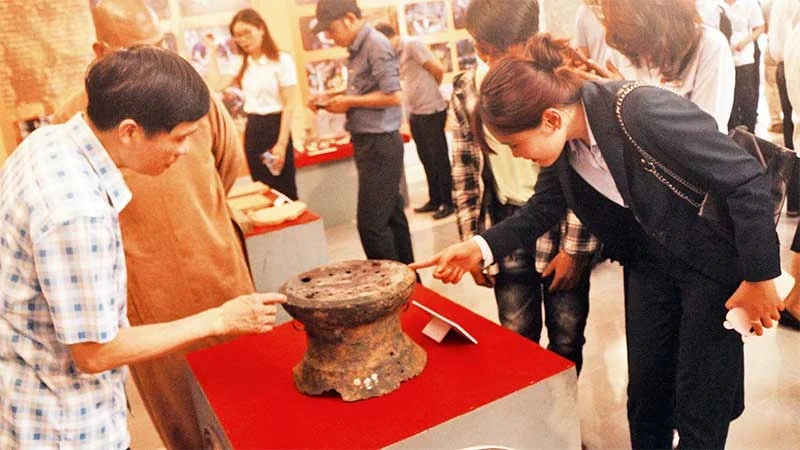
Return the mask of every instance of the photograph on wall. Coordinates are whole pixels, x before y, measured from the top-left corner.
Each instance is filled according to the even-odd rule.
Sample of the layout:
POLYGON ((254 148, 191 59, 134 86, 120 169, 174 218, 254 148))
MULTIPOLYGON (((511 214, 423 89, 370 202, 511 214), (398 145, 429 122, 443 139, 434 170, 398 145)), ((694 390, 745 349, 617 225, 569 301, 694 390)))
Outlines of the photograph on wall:
POLYGON ((398 25, 398 17, 396 7, 382 7, 380 8, 370 8, 362 10, 362 17, 371 24, 374 25, 380 22, 391 25, 395 30, 399 30, 398 25))
POLYGON ((168 19, 171 17, 171 13, 169 5, 169 0, 146 0, 146 3, 156 12, 160 20, 168 19))
POLYGON ((454 25, 455 29, 465 29, 466 11, 467 7, 469 3, 469 0, 451 0, 451 5, 453 13, 454 25))
POLYGON ((327 38, 325 32, 313 33, 312 29, 316 25, 317 21, 314 16, 306 16, 299 19, 299 24, 301 32, 301 37, 304 50, 308 51, 324 49, 334 47, 335 43, 331 39, 327 38))
POLYGON ((409 4, 405 6, 405 17, 407 30, 409 35, 425 35, 443 32, 447 30, 447 23, 445 3, 441 1, 435 2, 426 2, 409 4))
POLYGON ((477 57, 472 40, 470 39, 462 39, 457 41, 456 40, 456 45, 458 64, 459 70, 469 70, 477 64, 477 57))
POLYGON ((237 54, 227 27, 222 25, 214 27, 191 28, 184 30, 184 36, 187 54, 191 63, 201 75, 207 76, 210 58, 215 55, 220 75, 233 75, 237 74, 242 62, 241 56, 237 54))
POLYGON ((453 71, 453 67, 452 63, 450 43, 446 42, 441 43, 436 43, 429 45, 429 47, 434 56, 440 61, 444 68, 445 73, 453 71))
POLYGON ((250 0, 178 0, 182 16, 194 16, 213 13, 230 12, 235 12, 241 9, 252 7, 250 0))
POLYGON ((347 86, 347 68, 345 59, 312 61, 305 65, 309 90, 311 95, 320 95, 344 91, 347 86))

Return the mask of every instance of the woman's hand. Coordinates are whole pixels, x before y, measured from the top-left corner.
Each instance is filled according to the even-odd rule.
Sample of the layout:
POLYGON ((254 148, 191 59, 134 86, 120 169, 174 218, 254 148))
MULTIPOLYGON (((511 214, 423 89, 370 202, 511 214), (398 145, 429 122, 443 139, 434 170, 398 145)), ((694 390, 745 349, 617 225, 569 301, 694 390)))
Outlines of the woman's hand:
POLYGON ((491 288, 494 286, 494 279, 483 271, 480 267, 470 270, 470 273, 476 285, 491 288))
POLYGON ((274 175, 279 175, 282 171, 285 164, 287 148, 288 143, 282 143, 279 141, 267 152, 261 156, 261 161, 270 171, 274 175), (266 154, 267 153, 272 154, 272 161, 270 162, 266 154))
POLYGON ((769 328, 773 325, 772 320, 777 321, 780 317, 780 311, 784 309, 784 304, 779 296, 772 280, 757 282, 742 281, 739 287, 727 301, 725 307, 730 310, 736 307, 743 308, 752 322, 754 333, 759 336, 763 334, 763 327, 769 328))
POLYGON ((433 274, 434 278, 440 279, 445 283, 454 284, 460 281, 465 272, 471 272, 475 269, 480 269, 479 264, 482 259, 480 248, 474 240, 470 239, 463 242, 456 244, 450 246, 430 259, 422 262, 415 262, 409 265, 412 270, 416 270, 427 267, 436 266, 433 274))

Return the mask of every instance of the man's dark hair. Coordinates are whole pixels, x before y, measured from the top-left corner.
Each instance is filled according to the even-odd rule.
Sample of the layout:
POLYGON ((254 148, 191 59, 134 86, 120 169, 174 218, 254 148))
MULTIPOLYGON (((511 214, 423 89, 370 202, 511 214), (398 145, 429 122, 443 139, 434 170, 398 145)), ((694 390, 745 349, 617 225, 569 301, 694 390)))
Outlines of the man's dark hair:
POLYGON ((87 112, 90 120, 101 131, 109 130, 126 119, 132 119, 142 126, 148 136, 162 132, 169 132, 180 123, 196 121, 206 115, 209 109, 210 95, 206 84, 194 68, 180 56, 154 47, 140 46, 117 51, 99 60, 89 67, 85 81, 88 103, 87 112))
POLYGON ((387 23, 383 22, 379 22, 374 25, 375 29, 383 34, 390 39, 394 37, 398 33, 393 26, 387 23))

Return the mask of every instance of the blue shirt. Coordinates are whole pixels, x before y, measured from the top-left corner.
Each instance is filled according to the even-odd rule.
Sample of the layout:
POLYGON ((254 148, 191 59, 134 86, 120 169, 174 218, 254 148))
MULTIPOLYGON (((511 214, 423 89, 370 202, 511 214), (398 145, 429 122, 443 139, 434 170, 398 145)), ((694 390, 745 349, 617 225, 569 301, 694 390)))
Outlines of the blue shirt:
POLYGON ((86 374, 78 371, 67 345, 88 342, 105 343, 115 339, 119 329, 128 326, 126 315, 126 268, 118 218, 119 213, 130 201, 131 195, 120 172, 80 114, 63 125, 45 127, 33 133, 11 155, 0 172, 0 448, 73 449, 126 449, 129 445, 124 384, 128 371, 123 367, 96 374, 86 374))
MULTIPOLYGON (((368 23, 364 23, 351 44, 348 48, 349 55, 347 63, 348 73, 347 95, 362 95, 377 91, 390 94, 401 90, 400 80, 399 63, 396 52, 386 37, 376 30, 368 23)), ((367 133, 374 134, 397 131, 401 125, 402 113, 400 105, 391 107, 378 109, 370 108, 350 108, 347 112, 346 129, 355 134, 367 133)))

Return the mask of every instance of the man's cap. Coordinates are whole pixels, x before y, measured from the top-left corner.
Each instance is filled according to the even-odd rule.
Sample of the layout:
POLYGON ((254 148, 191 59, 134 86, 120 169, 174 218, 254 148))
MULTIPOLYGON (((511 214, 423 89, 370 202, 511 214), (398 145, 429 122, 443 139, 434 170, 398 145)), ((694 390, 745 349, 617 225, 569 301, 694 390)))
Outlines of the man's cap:
POLYGON ((135 45, 154 45, 161 41, 164 37, 159 25, 159 20, 155 12, 146 4, 145 0, 99 0, 92 9, 92 13, 97 41, 112 47, 127 47, 135 45))
POLYGON ((348 13, 352 12, 358 16, 362 13, 355 0, 319 0, 317 4, 316 13, 317 24, 313 27, 312 32, 316 34, 327 30, 332 22, 343 17, 348 13))

